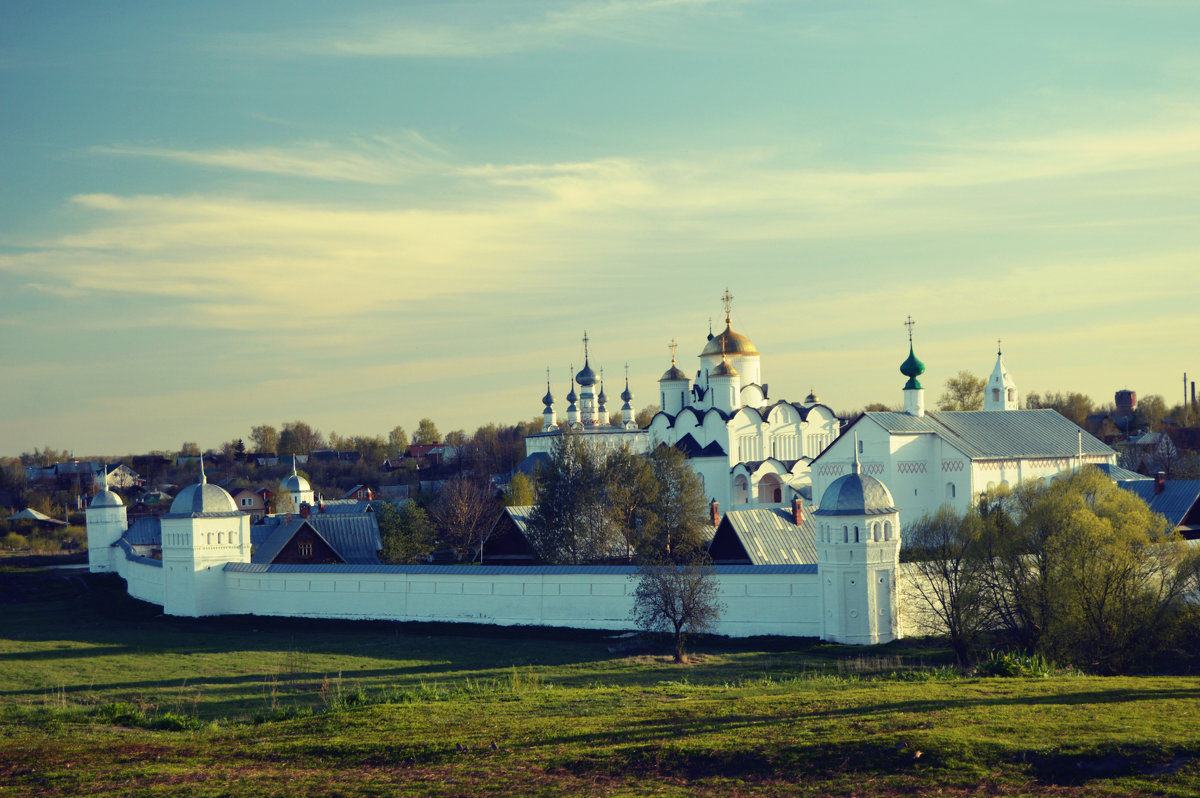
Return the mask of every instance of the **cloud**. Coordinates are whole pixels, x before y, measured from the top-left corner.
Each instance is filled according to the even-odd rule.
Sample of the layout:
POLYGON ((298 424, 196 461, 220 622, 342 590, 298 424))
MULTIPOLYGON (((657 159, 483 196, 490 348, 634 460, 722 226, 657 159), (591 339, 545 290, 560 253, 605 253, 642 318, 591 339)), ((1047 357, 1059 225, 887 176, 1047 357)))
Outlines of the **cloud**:
MULTIPOLYGON (((251 52, 290 55, 313 54, 344 57, 441 57, 480 58, 536 50, 561 48, 588 39, 612 39, 677 45, 682 34, 678 22, 680 15, 702 13, 721 15, 742 3, 735 0, 611 0, 560 5, 547 10, 540 4, 515 6, 520 11, 531 7, 537 14, 524 18, 494 18, 494 8, 475 6, 467 13, 457 12, 453 22, 421 19, 413 16, 397 22, 394 17, 365 16, 342 24, 328 23, 320 32, 296 31, 281 35, 236 37, 234 46, 251 52)), ((228 38, 219 46, 230 47, 228 38)))

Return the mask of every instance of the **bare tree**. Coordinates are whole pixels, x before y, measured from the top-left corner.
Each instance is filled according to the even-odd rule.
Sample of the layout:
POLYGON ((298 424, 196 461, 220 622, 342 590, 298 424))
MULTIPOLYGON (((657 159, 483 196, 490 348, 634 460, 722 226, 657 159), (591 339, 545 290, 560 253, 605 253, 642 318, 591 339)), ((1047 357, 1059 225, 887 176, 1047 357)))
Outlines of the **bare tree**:
POLYGON ((453 548, 459 560, 473 559, 477 555, 482 558, 484 545, 500 510, 500 505, 489 483, 485 480, 464 475, 450 479, 444 486, 432 510, 432 515, 440 530, 444 540, 453 548))
POLYGON ((980 555, 983 543, 984 519, 973 509, 962 515, 948 505, 944 505, 932 515, 921 518, 905 530, 905 542, 914 576, 908 583, 907 598, 915 603, 917 610, 913 613, 917 628, 929 634, 947 635, 961 668, 969 667, 973 648, 980 635, 993 625, 993 617, 987 597, 988 576, 984 561, 980 555))
POLYGON ((631 615, 638 627, 648 631, 666 631, 674 634, 674 661, 681 664, 688 662, 685 647, 685 635, 713 630, 725 608, 719 599, 719 588, 714 569, 705 555, 698 553, 696 558, 690 563, 657 562, 644 565, 631 578, 638 580, 631 615))

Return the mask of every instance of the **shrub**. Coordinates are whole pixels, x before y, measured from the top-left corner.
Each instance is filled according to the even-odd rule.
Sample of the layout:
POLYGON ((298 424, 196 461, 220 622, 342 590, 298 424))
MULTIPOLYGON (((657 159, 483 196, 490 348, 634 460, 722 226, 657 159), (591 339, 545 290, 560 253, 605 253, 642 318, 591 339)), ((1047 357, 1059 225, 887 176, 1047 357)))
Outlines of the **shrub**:
POLYGON ((1054 670, 1053 665, 1047 662, 1044 657, 1038 654, 1029 655, 1011 652, 993 652, 977 666, 977 674, 981 676, 1002 677, 1012 678, 1017 677, 1048 677, 1054 670))

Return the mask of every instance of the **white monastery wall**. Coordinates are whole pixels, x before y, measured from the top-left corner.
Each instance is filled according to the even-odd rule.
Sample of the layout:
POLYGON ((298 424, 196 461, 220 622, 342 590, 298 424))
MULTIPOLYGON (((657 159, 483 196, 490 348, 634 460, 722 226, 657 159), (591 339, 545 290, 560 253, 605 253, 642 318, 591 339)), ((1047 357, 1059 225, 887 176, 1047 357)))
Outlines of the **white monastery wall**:
MULTIPOLYGON (((547 574, 544 569, 513 567, 497 571, 476 567, 338 566, 336 570, 303 570, 302 566, 265 566, 237 564, 224 569, 223 613, 273 616, 529 625, 590 629, 635 629, 630 617, 636 586, 632 568, 563 568, 547 574)), ((778 635, 820 637, 822 632, 822 606, 816 570, 741 567, 718 573, 720 596, 726 607, 716 632, 728 636, 778 635)))

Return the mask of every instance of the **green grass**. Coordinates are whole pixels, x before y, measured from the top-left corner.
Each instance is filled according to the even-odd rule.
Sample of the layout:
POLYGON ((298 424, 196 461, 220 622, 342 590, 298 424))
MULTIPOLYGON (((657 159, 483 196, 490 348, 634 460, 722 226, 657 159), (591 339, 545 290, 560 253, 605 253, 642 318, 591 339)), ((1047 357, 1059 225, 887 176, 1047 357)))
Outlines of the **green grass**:
POLYGON ((1015 678, 960 677, 949 670, 950 653, 933 641, 908 641, 868 651, 798 640, 700 641, 693 665, 673 666, 666 650, 618 636, 558 630, 330 622, 247 618, 177 620, 124 596, 119 579, 0 571, 0 791, 7 795, 225 795, 661 794, 962 795, 1195 795, 1200 793, 1200 679, 1193 677, 1098 678, 1067 673, 1015 678))

